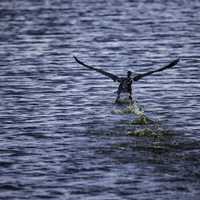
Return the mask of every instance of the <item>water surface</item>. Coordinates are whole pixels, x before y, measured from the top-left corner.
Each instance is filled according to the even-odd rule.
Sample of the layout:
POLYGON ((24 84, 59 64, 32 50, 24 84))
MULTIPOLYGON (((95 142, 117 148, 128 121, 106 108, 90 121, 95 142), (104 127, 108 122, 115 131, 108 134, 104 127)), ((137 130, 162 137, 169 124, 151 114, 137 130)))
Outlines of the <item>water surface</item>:
POLYGON ((154 1, 144 0, 140 1, 88 0, 81 1, 53 0, 34 1, 28 0, 12 1, 0 0, 0 126, 0 176, 0 199, 85 199, 89 200, 154 199, 199 199, 200 175, 200 148, 199 141, 200 117, 199 113, 200 91, 199 77, 200 27, 199 1, 154 1), (124 75, 130 69, 136 74, 165 65, 180 56, 181 61, 175 68, 144 79, 135 84, 134 92, 138 101, 150 118, 159 121, 159 129, 165 130, 164 136, 160 138, 150 137, 135 137, 128 134, 129 130, 144 128, 127 125, 135 117, 130 115, 116 115, 111 112, 119 107, 113 104, 117 85, 102 75, 84 69, 73 60, 73 55, 78 56, 83 61, 119 75, 124 75))

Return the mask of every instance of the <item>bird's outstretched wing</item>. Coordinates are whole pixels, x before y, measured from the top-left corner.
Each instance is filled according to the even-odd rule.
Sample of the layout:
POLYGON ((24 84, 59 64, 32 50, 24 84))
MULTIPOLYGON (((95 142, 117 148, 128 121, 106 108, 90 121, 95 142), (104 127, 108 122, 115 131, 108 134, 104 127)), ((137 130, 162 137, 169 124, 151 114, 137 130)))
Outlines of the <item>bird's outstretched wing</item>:
POLYGON ((110 78, 114 81, 117 81, 121 79, 117 76, 111 73, 105 71, 101 69, 87 65, 82 62, 83 61, 78 60, 78 58, 74 56, 73 56, 77 63, 78 63, 84 66, 89 69, 94 70, 110 78))
POLYGON ((159 69, 150 71, 142 74, 137 75, 132 79, 135 81, 137 81, 141 79, 146 76, 153 74, 153 73, 162 71, 166 69, 168 69, 172 67, 178 63, 180 59, 177 59, 171 62, 171 63, 164 67, 160 68, 159 69))

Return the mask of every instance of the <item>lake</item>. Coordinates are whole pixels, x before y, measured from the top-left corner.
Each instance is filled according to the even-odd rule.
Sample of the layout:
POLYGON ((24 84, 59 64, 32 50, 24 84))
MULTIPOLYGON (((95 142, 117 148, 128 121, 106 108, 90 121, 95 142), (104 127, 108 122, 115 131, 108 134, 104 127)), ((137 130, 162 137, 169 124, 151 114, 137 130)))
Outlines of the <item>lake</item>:
POLYGON ((200 2, 196 0, 192 1, 130 0, 99 0, 95 1, 87 0, 80 1, 76 0, 27 0, 13 1, 1 0, 0 5, 0 143, 0 199, 17 199, 96 200, 146 200, 163 199, 198 200, 200 195, 200 95, 199 71, 200 56, 200 2), (156 135, 134 135, 129 132, 143 130, 146 126, 129 124, 137 117, 130 114, 121 115, 112 112, 122 108, 113 103, 116 97, 117 83, 93 71, 88 70, 74 61, 73 56, 77 56, 81 60, 90 65, 95 66, 120 76, 125 76, 129 69, 135 74, 162 67, 179 57, 181 61, 172 69, 147 77, 134 84, 134 93, 135 97, 147 116, 156 122, 153 126, 146 127, 155 130, 156 135))

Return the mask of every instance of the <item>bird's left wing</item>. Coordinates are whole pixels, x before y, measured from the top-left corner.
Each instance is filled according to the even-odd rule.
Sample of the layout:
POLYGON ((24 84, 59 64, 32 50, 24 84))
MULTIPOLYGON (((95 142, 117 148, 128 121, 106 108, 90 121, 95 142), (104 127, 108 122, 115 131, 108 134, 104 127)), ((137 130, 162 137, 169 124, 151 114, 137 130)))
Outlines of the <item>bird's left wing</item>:
POLYGON ((114 81, 118 81, 121 79, 119 77, 111 73, 110 73, 98 68, 90 66, 85 64, 77 58, 78 57, 73 56, 77 63, 82 64, 80 65, 84 66, 89 69, 94 70, 110 78, 114 81))

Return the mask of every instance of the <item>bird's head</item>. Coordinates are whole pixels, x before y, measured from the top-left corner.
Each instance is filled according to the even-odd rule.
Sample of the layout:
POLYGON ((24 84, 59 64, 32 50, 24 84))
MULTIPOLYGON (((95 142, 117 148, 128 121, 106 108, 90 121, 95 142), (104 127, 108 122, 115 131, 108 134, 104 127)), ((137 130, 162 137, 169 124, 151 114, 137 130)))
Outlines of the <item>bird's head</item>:
POLYGON ((132 72, 130 71, 127 72, 127 77, 130 78, 132 74, 132 72))

